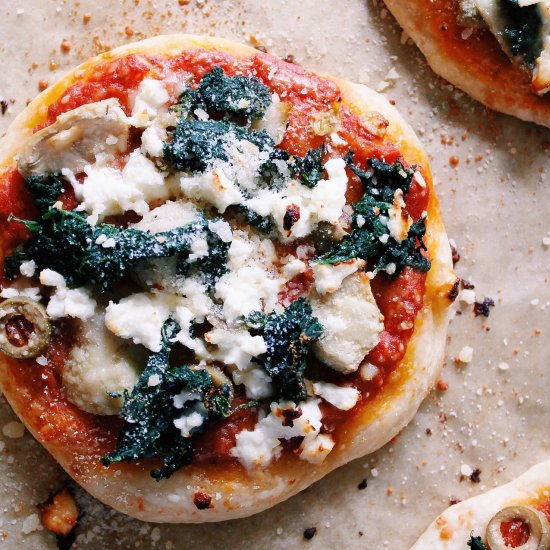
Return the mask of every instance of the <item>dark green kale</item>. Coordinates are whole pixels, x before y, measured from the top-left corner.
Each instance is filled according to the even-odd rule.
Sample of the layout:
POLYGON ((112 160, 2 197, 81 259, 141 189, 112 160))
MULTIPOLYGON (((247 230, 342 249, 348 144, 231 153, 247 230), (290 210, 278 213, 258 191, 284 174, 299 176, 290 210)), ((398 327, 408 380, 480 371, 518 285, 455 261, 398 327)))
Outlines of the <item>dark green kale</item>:
POLYGON ((405 169, 399 161, 392 165, 376 160, 369 161, 372 171, 364 172, 352 164, 352 157, 348 155, 347 162, 363 183, 365 193, 361 200, 353 206, 352 231, 324 254, 316 258, 317 263, 334 264, 354 258, 360 258, 370 262, 374 270, 385 270, 395 264, 393 274, 398 275, 406 265, 424 272, 430 270, 430 262, 421 252, 426 249, 423 240, 426 230, 425 221, 422 217, 411 225, 407 238, 400 243, 390 235, 387 226, 387 219, 396 189, 402 189, 404 197, 410 188, 413 171, 405 169))
POLYGON ((540 56, 544 46, 542 29, 543 27, 543 21, 537 5, 520 7, 518 0, 501 0, 499 3, 499 10, 505 22, 504 36, 513 55, 521 57, 525 64, 534 69, 536 59, 540 56))
POLYGON ((345 159, 349 167, 360 180, 363 185, 364 192, 381 202, 392 203, 396 189, 402 189, 404 198, 408 194, 412 181, 415 169, 406 169, 398 159, 394 164, 389 164, 383 161, 376 159, 368 159, 368 164, 372 169, 368 171, 363 171, 354 164, 353 159, 353 152, 350 152, 346 155, 345 159))
POLYGON ((189 254, 181 255, 179 259, 177 269, 179 275, 190 276, 194 276, 202 280, 206 287, 211 290, 220 277, 227 273, 228 269, 227 265, 228 253, 231 242, 225 243, 217 234, 213 232, 205 225, 203 228, 203 236, 206 240, 208 248, 208 254, 202 257, 190 261, 189 254))
POLYGON ((326 150, 324 142, 321 146, 315 149, 310 149, 304 157, 295 157, 295 161, 292 167, 294 175, 300 178, 302 184, 310 188, 314 188, 322 177, 323 169, 323 160, 326 150))
MULTIPOLYGON (((100 286, 101 290, 105 291, 122 278, 130 268, 145 260, 188 253, 195 238, 203 234, 211 243, 214 238, 209 231, 207 221, 202 218, 186 226, 153 235, 147 232, 129 228, 122 228, 109 224, 99 224, 91 227, 82 214, 53 208, 46 212, 39 221, 28 222, 22 221, 33 234, 32 238, 7 259, 5 263, 6 275, 14 278, 21 262, 32 258, 40 269, 52 269, 63 275, 69 287, 73 287, 92 284, 100 286)), ((222 265, 226 257, 226 247, 217 248, 211 258, 207 257, 203 263, 211 261, 216 267, 208 277, 214 278, 226 268, 222 265)))
POLYGON ((244 206, 240 205, 239 209, 249 225, 258 229, 264 233, 269 233, 276 227, 271 217, 265 217, 244 206))
POLYGON ((278 390, 280 398, 297 402, 306 399, 307 395, 304 378, 304 373, 307 365, 306 360, 310 347, 314 343, 323 335, 323 327, 312 313, 311 306, 302 297, 294 302, 281 313, 272 313, 267 316, 256 312, 246 318, 244 323, 253 328, 255 333, 262 335, 266 344, 267 352, 255 360, 263 367, 273 380, 278 390))
POLYGON ((209 112, 222 113, 226 115, 243 116, 249 120, 261 118, 271 103, 271 94, 269 88, 260 82, 257 78, 239 75, 231 77, 225 75, 223 69, 215 67, 212 71, 204 76, 196 89, 184 91, 180 98, 181 104, 188 105, 187 110, 201 108, 209 112))
MULTIPOLYGON (((146 458, 160 457, 163 461, 163 468, 151 471, 151 476, 158 480, 169 477, 178 469, 192 461, 192 437, 183 438, 180 431, 174 424, 174 420, 184 415, 187 409, 175 409, 173 397, 183 391, 196 395, 196 401, 202 401, 214 386, 208 371, 201 369, 194 370, 186 366, 170 366, 170 352, 173 345, 172 341, 180 329, 174 320, 167 320, 162 330, 162 346, 160 352, 151 354, 145 367, 132 391, 124 393, 124 402, 120 417, 125 421, 117 439, 116 449, 102 458, 103 464, 107 466, 115 462, 130 461, 146 458), (151 376, 156 377, 158 382, 155 386, 148 384, 151 376)), ((190 435, 200 431, 200 428, 194 428, 190 435)))
POLYGON ((214 160, 229 161, 228 152, 229 139, 233 137, 237 140, 246 140, 254 144, 262 151, 271 152, 275 146, 271 137, 265 131, 255 132, 250 132, 245 129, 230 122, 210 120, 206 121, 190 121, 181 116, 172 135, 172 142, 164 144, 164 159, 177 170, 205 171, 214 160))
POLYGON ((473 550, 488 550, 484 543, 483 542, 481 537, 474 537, 472 533, 470 539, 467 543, 468 546, 473 550))
POLYGON ((45 176, 30 176, 25 182, 26 187, 30 190, 33 195, 35 203, 40 214, 43 215, 50 209, 58 199, 63 190, 62 175, 53 173, 45 176))

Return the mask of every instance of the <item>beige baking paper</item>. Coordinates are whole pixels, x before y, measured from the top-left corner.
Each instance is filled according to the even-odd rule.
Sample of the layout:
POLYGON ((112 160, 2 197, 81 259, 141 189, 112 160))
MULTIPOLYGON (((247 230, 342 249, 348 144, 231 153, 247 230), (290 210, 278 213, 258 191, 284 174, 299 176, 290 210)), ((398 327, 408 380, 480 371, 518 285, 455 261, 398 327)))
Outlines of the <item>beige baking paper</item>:
MULTIPOLYGON (((474 317, 471 306, 462 305, 451 324, 446 365, 442 377, 449 389, 431 393, 412 424, 393 442, 374 455, 344 466, 296 497, 252 518, 216 524, 174 526, 147 524, 124 517, 77 490, 83 512, 74 549, 211 549, 368 548, 406 550, 451 499, 463 499, 505 482, 550 456, 549 429, 550 247, 550 131, 489 112, 434 75, 412 43, 401 32, 381 2, 360 0, 219 0, 106 1, 0 0, 0 95, 10 106, 0 121, 0 132, 38 91, 39 85, 53 82, 70 67, 107 48, 154 34, 177 32, 206 33, 264 46, 281 57, 291 53, 301 65, 370 85, 393 100, 418 133, 431 158, 448 233, 455 240, 462 257, 456 268, 460 276, 475 283, 476 298, 492 297, 496 303, 489 317, 474 317), (453 360, 466 345, 474 349, 471 363, 458 365, 453 360), (481 470, 479 484, 460 477, 477 467, 481 470), (313 540, 306 541, 302 534, 309 526, 318 528, 313 540), (367 488, 359 491, 358 484, 366 478, 367 488)), ((56 549, 55 536, 39 527, 36 505, 69 482, 66 475, 32 437, 9 438, 5 425, 17 419, 5 403, 0 408, 0 548, 56 549)))

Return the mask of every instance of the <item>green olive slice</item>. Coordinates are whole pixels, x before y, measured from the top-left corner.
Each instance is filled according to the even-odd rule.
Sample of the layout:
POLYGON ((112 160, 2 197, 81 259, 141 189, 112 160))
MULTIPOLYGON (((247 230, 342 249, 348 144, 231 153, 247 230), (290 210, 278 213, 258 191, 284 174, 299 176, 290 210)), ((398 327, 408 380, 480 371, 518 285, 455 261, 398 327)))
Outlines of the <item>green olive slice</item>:
POLYGON ((45 308, 39 303, 29 298, 23 297, 17 297, 3 301, 0 305, 0 352, 17 359, 25 359, 37 357, 47 347, 51 340, 52 330, 45 308), (8 332, 8 323, 16 317, 23 317, 32 327, 32 331, 28 336, 28 340, 22 345, 18 346, 10 341, 10 336, 8 332))
POLYGON ((528 525, 530 532, 529 539, 522 545, 515 547, 518 550, 550 550, 550 525, 545 515, 539 511, 529 506, 519 505, 505 508, 497 513, 490 521, 486 530, 486 536, 487 542, 491 550, 509 550, 511 547, 505 544, 505 541, 501 531, 501 523, 519 520, 528 525))

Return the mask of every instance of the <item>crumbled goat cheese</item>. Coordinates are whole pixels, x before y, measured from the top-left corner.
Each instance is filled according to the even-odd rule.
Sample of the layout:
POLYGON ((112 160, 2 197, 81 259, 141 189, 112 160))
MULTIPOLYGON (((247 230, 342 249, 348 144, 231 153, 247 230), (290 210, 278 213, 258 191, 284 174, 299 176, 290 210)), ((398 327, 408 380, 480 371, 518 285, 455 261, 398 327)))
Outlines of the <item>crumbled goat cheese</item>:
POLYGON ((348 387, 341 387, 334 384, 321 382, 315 382, 313 386, 315 394, 319 396, 329 403, 333 405, 337 408, 345 411, 349 410, 355 406, 359 398, 360 394, 356 388, 348 387))
POLYGON ((319 434, 313 438, 304 438, 300 446, 297 451, 301 459, 314 464, 321 464, 334 447, 335 442, 329 434, 319 434))
POLYGON ((138 89, 135 97, 130 120, 131 124, 136 127, 147 127, 158 115, 162 108, 169 100, 169 95, 163 82, 155 79, 146 78, 141 83, 138 89))
POLYGON ((205 419, 205 415, 200 413, 196 410, 192 410, 192 411, 178 418, 173 421, 175 427, 180 430, 182 438, 187 438, 191 437, 192 430, 199 427, 204 423, 205 419))
POLYGON ((22 262, 20 266, 20 274, 26 277, 33 277, 35 273, 37 266, 36 262, 34 260, 30 260, 28 261, 22 262))
POLYGON ((402 188, 395 191, 393 205, 390 207, 388 212, 389 218, 387 225, 389 231, 392 236, 399 244, 407 238, 409 230, 413 222, 411 217, 404 211, 405 205, 402 188))
MULTIPOLYGON (((308 439, 315 439, 320 432, 322 415, 319 405, 319 399, 309 399, 296 405, 290 402, 271 403, 271 412, 257 423, 253 431, 243 430, 236 437, 236 446, 230 450, 231 455, 237 457, 246 468, 261 467, 267 466, 274 458, 278 457, 282 449, 279 440, 302 436, 308 439), (285 424, 285 410, 291 410, 296 408, 302 414, 292 421, 292 426, 285 424)), ((310 457, 306 452, 305 459, 310 457)))
POLYGON ((249 399, 264 399, 273 395, 273 388, 271 379, 267 373, 262 368, 253 366, 246 371, 237 370, 233 371, 232 376, 235 384, 241 384, 245 385, 246 395, 249 399))
POLYGON ((476 295, 475 290, 471 289, 462 289, 459 295, 459 301, 464 304, 469 305, 471 305, 475 303, 476 299, 476 295))
POLYGON ((267 349, 264 339, 260 335, 253 336, 244 329, 228 329, 216 328, 205 334, 205 340, 211 344, 217 346, 217 351, 211 353, 211 358, 222 362, 227 365, 234 365, 241 370, 247 370, 250 366, 251 359, 266 353, 267 349))
POLYGON ((84 320, 88 319, 94 315, 97 303, 91 296, 91 291, 84 287, 73 289, 67 288, 65 281, 62 275, 50 269, 40 271, 40 281, 42 285, 55 287, 55 291, 51 296, 47 308, 48 316, 52 319, 58 319, 64 317, 72 317, 84 320))

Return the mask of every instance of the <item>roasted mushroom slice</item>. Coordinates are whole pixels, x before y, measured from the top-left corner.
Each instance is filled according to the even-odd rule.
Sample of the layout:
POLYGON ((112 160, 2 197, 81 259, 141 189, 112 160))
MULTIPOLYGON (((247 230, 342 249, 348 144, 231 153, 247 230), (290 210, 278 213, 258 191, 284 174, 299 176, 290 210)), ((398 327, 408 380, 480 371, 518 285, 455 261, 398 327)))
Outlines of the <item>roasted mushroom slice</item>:
POLYGON ((117 99, 111 98, 98 102, 84 105, 59 116, 54 124, 34 133, 18 157, 18 169, 24 177, 62 171, 63 167, 75 173, 81 172, 86 165, 94 162, 98 154, 112 154, 126 151, 130 124, 117 99))
POLYGON ((545 515, 539 511, 529 506, 519 505, 505 508, 497 513, 490 521, 486 530, 486 537, 490 550, 507 550, 511 547, 506 543, 502 528, 503 523, 519 521, 525 524, 529 529, 529 536, 528 540, 519 546, 515 546, 516 550, 550 550, 550 527, 545 515))
POLYGON ((6 300, 0 304, 0 352, 17 359, 25 359, 37 357, 47 347, 51 340, 52 329, 45 309, 42 305, 31 299, 24 297, 18 297, 6 300))

